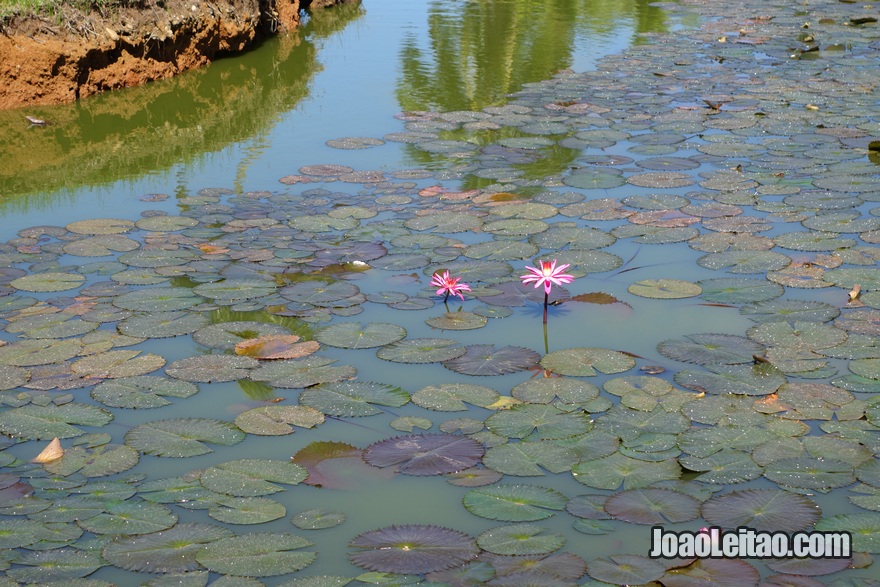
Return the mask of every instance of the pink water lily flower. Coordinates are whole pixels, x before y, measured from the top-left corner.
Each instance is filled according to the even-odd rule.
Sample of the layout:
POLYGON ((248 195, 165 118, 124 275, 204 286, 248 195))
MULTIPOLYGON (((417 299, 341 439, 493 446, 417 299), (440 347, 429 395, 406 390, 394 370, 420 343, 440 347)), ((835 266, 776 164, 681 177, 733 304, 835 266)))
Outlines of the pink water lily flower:
POLYGON ((574 278, 572 275, 562 273, 570 264, 563 264, 557 267, 557 259, 551 262, 538 260, 538 264, 540 268, 525 266, 530 273, 519 277, 525 285, 534 282, 536 288, 543 284, 547 296, 551 291, 552 285, 559 285, 571 283, 574 278))
POLYGON ((543 284, 545 293, 544 302, 543 323, 547 324, 548 299, 553 285, 561 285, 573 282, 574 276, 562 272, 570 266, 569 264, 563 264, 557 267, 557 260, 554 259, 553 262, 538 260, 539 268, 526 266, 526 268, 530 273, 520 276, 523 284, 529 284, 534 282, 536 288, 543 284))
POLYGON ((432 276, 431 285, 439 288, 436 292, 437 296, 445 293, 444 303, 450 294, 459 296, 464 302, 464 297, 461 291, 472 291, 467 283, 459 283, 461 277, 451 277, 447 269, 443 274, 436 273, 432 276))

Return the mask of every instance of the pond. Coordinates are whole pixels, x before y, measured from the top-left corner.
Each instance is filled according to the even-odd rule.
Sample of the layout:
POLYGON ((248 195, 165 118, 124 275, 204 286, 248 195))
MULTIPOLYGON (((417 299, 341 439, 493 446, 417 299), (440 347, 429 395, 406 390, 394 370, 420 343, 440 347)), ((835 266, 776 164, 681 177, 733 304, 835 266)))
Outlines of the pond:
POLYGON ((880 247, 877 84, 880 36, 856 7, 843 3, 755 4, 752 17, 649 2, 492 0, 480 2, 376 0, 312 14, 298 35, 270 40, 244 55, 171 80, 52 108, 27 109, 51 125, 27 128, 23 111, 1 112, 0 238, 0 431, 8 437, 0 454, 0 584, 79 585, 635 585, 877 585, 871 554, 880 551, 880 403, 880 247), (654 526, 677 532, 746 527, 763 532, 851 532, 853 555, 833 558, 649 558, 654 526), (40 455, 57 436, 63 454, 40 455))

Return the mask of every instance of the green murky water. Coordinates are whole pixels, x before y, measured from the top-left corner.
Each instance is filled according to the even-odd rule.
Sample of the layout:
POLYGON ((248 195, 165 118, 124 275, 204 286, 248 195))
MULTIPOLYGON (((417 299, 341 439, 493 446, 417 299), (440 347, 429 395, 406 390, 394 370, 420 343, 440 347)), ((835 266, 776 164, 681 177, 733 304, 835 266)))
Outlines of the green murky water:
POLYGON ((850 5, 827 2, 795 14, 785 3, 755 5, 775 17, 729 22, 643 2, 499 2, 370 2, 313 15, 298 36, 270 40, 251 53, 178 78, 61 107, 1 113, 0 226, 0 430, 10 437, 0 455, 0 559, 7 584, 73 585, 632 584, 685 585, 688 581, 785 584, 871 585, 878 535, 878 283, 879 179, 869 145, 878 132, 872 87, 880 40, 850 5), (855 537, 853 560, 700 561, 678 567, 646 559, 654 523, 677 530, 744 525, 762 530, 847 530, 855 537), (553 289, 545 327, 541 293, 517 279, 541 258, 567 264, 574 281, 553 289), (436 296, 429 278, 447 269, 470 287, 463 300, 436 296), (56 435, 67 454, 45 465, 28 463, 56 435), (357 536, 378 530, 373 549, 348 546, 357 536), (46 128, 26 127, 24 113, 52 121, 46 128))

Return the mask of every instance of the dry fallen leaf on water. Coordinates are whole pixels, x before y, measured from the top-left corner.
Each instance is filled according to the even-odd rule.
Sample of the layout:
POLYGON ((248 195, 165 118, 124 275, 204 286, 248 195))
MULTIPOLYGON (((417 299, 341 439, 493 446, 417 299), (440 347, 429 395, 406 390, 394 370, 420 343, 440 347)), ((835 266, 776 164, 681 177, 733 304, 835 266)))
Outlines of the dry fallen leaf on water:
POLYGON ((64 451, 61 445, 59 438, 55 437, 44 449, 38 456, 31 460, 35 463, 46 463, 54 461, 60 458, 64 455, 64 451))
POLYGON ((860 295, 860 293, 861 289, 860 284, 855 284, 852 289, 848 294, 849 296, 849 300, 852 301, 856 300, 860 295))

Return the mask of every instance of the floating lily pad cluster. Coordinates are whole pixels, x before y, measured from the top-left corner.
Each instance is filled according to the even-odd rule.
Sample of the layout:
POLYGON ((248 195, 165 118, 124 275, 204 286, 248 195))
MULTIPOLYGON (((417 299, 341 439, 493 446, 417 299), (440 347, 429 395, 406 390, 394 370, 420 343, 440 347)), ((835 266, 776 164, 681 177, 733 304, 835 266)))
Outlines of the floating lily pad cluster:
MULTIPOLYGON (((571 586, 586 577, 609 584, 737 584, 816 584, 819 577, 853 566, 873 572, 870 554, 880 552, 880 395, 880 207, 874 90, 880 46, 875 29, 860 26, 858 5, 826 2, 814 6, 760 5, 774 16, 721 21, 604 61, 599 72, 567 73, 525 88, 508 104, 471 112, 406 112, 399 116, 406 130, 381 137, 332 138, 327 145, 350 151, 400 142, 436 163, 435 170, 362 171, 340 164, 304 164, 273 193, 207 189, 180 199, 178 215, 151 212, 135 220, 103 218, 24 229, 0 248, 0 432, 10 437, 0 455, 0 547, 10 582, 69 585, 105 566, 177 577, 191 585, 260 584, 257 578, 297 573, 322 556, 305 537, 286 531, 251 529, 286 518, 301 532, 336 527, 357 514, 319 507, 290 513, 277 495, 358 488, 346 484, 345 468, 392 485, 399 474, 450 482, 449 501, 435 508, 463 508, 486 526, 476 535, 432 524, 392 524, 350 536, 347 554, 364 582, 571 586), (578 277, 593 273, 626 281, 628 297, 556 287, 549 303, 664 309, 685 300, 745 316, 754 324, 743 333, 699 323, 684 335, 658 340, 653 360, 591 340, 583 346, 548 351, 532 340, 497 340, 496 320, 533 321, 527 310, 543 303, 543 292, 522 285, 517 275, 536 258, 556 258, 578 277), (696 529, 702 524, 774 531, 845 530, 853 533, 854 558, 802 561, 659 561, 646 558, 649 525, 696 529), (246 452, 260 437, 299 435, 337 419, 379 421, 376 442, 363 447, 318 439, 283 461, 246 452), (225 421, 198 415, 200 397, 231 381, 274 398, 225 421), (671 264, 665 278, 642 278, 630 252, 641 246, 662 247, 705 277, 683 280, 671 264), (593 557, 589 538, 630 527, 644 525, 644 549, 593 557), (473 288, 459 308, 444 306, 426 284, 437 271, 448 271, 473 288), (180 459, 216 456, 211 465, 166 478, 136 467, 148 459, 180 459), (54 438, 61 438, 64 456, 38 465, 23 458, 54 438), (849 499, 856 513, 823 514, 821 492, 849 499), (414 387, 398 380, 397 369, 424 368, 433 379, 414 387), (378 364, 384 380, 365 381, 348 360, 378 364), (157 353, 165 339, 192 340, 188 355, 157 353), (583 540, 576 543, 543 522, 565 521, 583 540), (174 405, 176 417, 143 417, 142 411, 174 405), (562 150, 571 156, 552 170, 540 165, 562 150), (580 483, 581 491, 560 491, 562 478, 580 483), (138 410, 138 423, 124 426, 130 410, 138 410), (239 459, 221 458, 232 445, 239 459)), ((345 585, 356 577, 295 575, 285 585, 345 585)), ((554 329, 581 329, 582 325, 558 319, 554 329)))

